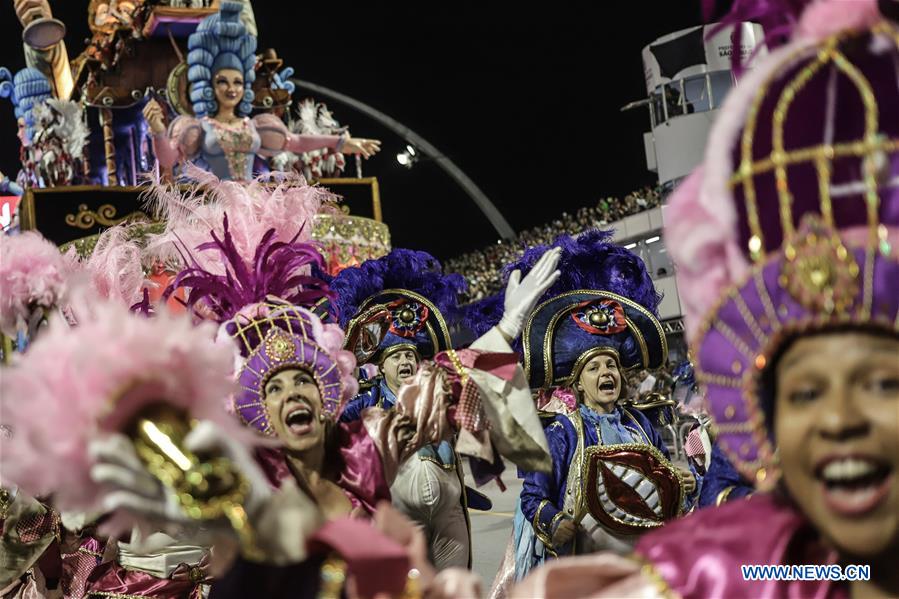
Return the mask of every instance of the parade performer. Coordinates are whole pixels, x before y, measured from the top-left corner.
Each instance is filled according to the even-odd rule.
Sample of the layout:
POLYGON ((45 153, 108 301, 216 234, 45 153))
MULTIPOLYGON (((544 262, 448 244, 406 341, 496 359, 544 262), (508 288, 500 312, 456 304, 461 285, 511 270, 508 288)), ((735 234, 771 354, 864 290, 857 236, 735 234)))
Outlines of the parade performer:
MULTIPOLYGON (((511 415, 508 406, 520 401, 513 358, 506 352, 510 368, 498 368, 475 352, 460 363, 422 370, 394 411, 373 410, 356 423, 336 425, 340 409, 357 391, 354 354, 343 349, 344 337, 339 325, 328 322, 332 317, 328 305, 333 296, 325 281, 315 276, 325 266, 316 246, 297 239, 301 234, 308 235, 308 221, 290 221, 283 208, 305 197, 311 204, 301 213, 308 214, 322 192, 298 181, 282 190, 223 182, 209 192, 227 201, 202 204, 202 218, 198 218, 199 206, 184 206, 180 194, 160 187, 160 203, 173 205, 165 212, 172 218, 165 234, 149 243, 162 247, 174 240, 189 240, 193 245, 180 248, 191 266, 181 271, 168 290, 185 289, 187 304, 196 316, 218 322, 221 336, 233 337, 241 353, 238 378, 242 389, 233 406, 244 423, 268 438, 278 439, 281 447, 260 453, 274 483, 293 477, 332 516, 371 512, 378 498, 389 498, 389 485, 408 453, 431 441, 439 441, 451 433, 446 407, 458 400, 460 370, 469 373, 464 379, 478 382, 477 402, 470 407, 479 419, 471 426, 460 409, 453 419, 453 426, 471 427, 476 450, 493 457, 491 443, 512 460, 547 468, 542 436, 533 407, 511 415), (487 433, 485 410, 494 426, 487 433), (194 244, 205 229, 206 243, 194 244), (472 375, 485 368, 498 374, 472 375), (307 397, 298 406, 298 389, 307 397), (241 225, 232 233, 231 218, 241 225), (274 372, 264 365, 276 362, 274 372), (455 390, 447 396, 444 384, 455 390)), ((535 284, 551 279, 552 270, 534 277, 535 284)), ((376 326, 386 332, 386 322, 376 326)))
POLYGON ((144 106, 144 114, 153 135, 155 153, 161 165, 170 167, 183 160, 194 161, 213 172, 219 179, 244 181, 252 178, 255 156, 269 157, 284 151, 298 153, 327 148, 347 154, 361 154, 367 158, 379 150, 380 141, 336 135, 310 136, 292 134, 281 119, 271 114, 261 114, 249 119, 253 95, 251 85, 255 78, 256 37, 250 34, 240 19, 242 4, 223 0, 220 13, 206 18, 188 39, 188 54, 190 93, 195 117, 182 116, 175 119, 166 132, 163 108, 153 99, 144 106))
MULTIPOLYGON (((360 419, 367 408, 376 407, 388 410, 395 407, 400 387, 413 379, 423 360, 432 360, 436 354, 452 348, 447 321, 457 310, 457 297, 464 289, 464 281, 460 275, 444 275, 440 262, 425 252, 394 248, 388 255, 341 271, 332 282, 341 321, 354 348, 362 349, 371 326, 371 316, 390 312, 389 327, 379 344, 357 353, 358 360, 377 367, 378 375, 362 383, 368 388, 348 403, 341 415, 341 422, 352 422, 360 419)), ((470 523, 467 512, 469 494, 480 504, 480 495, 465 486, 463 474, 452 442, 444 441, 439 444, 426 446, 402 465, 391 490, 393 504, 422 526, 428 541, 430 559, 438 569, 450 567, 471 567, 470 523)))
MULTIPOLYGON (((526 473, 514 533, 514 573, 518 579, 547 557, 605 550, 628 551, 639 534, 682 512, 686 495, 695 489, 693 474, 676 469, 668 460, 668 450, 658 433, 640 411, 616 405, 624 392, 624 370, 632 368, 656 369, 666 364, 667 342, 655 314, 658 296, 643 262, 634 253, 608 242, 609 234, 590 230, 576 239, 562 236, 553 244, 561 249, 560 270, 563 277, 546 293, 538 307, 528 317, 522 338, 525 366, 532 389, 562 388, 575 397, 574 409, 555 416, 545 430, 554 462, 553 473, 526 473), (612 492, 607 474, 612 473, 638 492, 644 505, 631 503, 612 492), (600 468, 602 490, 596 492, 596 468, 600 468), (643 457, 625 457, 630 451, 643 457)), ((545 248, 530 249, 512 268, 529 266, 545 248)), ((513 566, 507 561, 497 580, 508 577, 513 566)))
POLYGON ((130 239, 129 226, 119 225, 104 231, 98 238, 90 257, 80 258, 72 247, 65 255, 52 243, 33 230, 13 235, 0 235, 0 332, 16 342, 17 349, 22 352, 37 335, 52 313, 63 313, 72 324, 78 319, 77 309, 68 304, 72 280, 76 280, 88 285, 100 298, 118 301, 131 308, 140 301, 146 283, 141 260, 141 249, 130 239))
MULTIPOLYGON (((637 547, 638 562, 607 556, 557 562, 536 573, 515 592, 520 597, 600 596, 741 596, 890 597, 899 594, 895 557, 899 551, 899 360, 899 226, 896 189, 899 140, 896 63, 899 58, 899 28, 891 3, 823 1, 804 4, 791 41, 759 62, 730 93, 710 137, 704 164, 679 187, 666 212, 666 239, 676 263, 697 372, 718 428, 718 443, 743 476, 755 481, 758 491, 748 499, 697 512, 643 537, 637 547), (837 569, 836 575, 817 579, 745 580, 740 564, 810 564, 837 569), (848 580, 839 570, 851 564, 870 566, 869 576, 848 580)), ((765 5, 781 19, 797 6, 776 3, 765 5)), ((762 4, 738 3, 741 10, 763 9, 762 4)))
MULTIPOLYGON (((116 548, 116 559, 100 564, 106 539, 84 536, 79 556, 92 558, 78 567, 68 582, 72 597, 103 597, 112 594, 140 596, 191 597, 199 592, 207 551, 199 533, 182 542, 146 522, 127 536, 133 520, 124 514, 137 505, 104 491, 105 485, 134 463, 141 465, 131 441, 123 437, 128 421, 149 404, 163 403, 190 411, 194 417, 216 420, 226 431, 231 420, 220 406, 231 390, 232 351, 213 342, 215 329, 196 328, 187 317, 173 318, 161 313, 151 320, 132 313, 122 302, 102 299, 80 288, 69 296, 79 315, 77 326, 71 328, 60 314, 52 314, 45 332, 4 371, 2 381, 2 423, 11 433, 1 441, 4 484, 16 484, 23 497, 52 497, 53 510, 32 501, 29 514, 19 514, 16 528, 4 530, 4 558, 19 568, 12 576, 22 577, 22 570, 54 546, 44 543, 47 531, 62 536, 66 510, 82 514, 113 514, 104 526, 116 548), (57 510, 65 514, 48 529, 35 526, 57 510), (102 449, 111 442, 115 451, 102 449)), ((254 517, 268 495, 256 482, 243 499, 246 511, 254 517)), ((81 525, 66 530, 91 529, 91 518, 80 517, 81 525)))

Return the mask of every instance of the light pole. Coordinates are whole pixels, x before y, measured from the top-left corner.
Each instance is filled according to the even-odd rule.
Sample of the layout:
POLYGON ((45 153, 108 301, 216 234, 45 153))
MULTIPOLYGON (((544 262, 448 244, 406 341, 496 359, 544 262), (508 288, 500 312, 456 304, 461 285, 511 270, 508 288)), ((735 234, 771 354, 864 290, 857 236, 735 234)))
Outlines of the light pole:
POLYGON ((326 87, 303 80, 292 79, 295 85, 348 106, 374 119, 418 149, 449 175, 472 199, 503 239, 515 239, 514 231, 498 209, 471 179, 448 158, 426 140, 398 121, 374 108, 356 99, 326 87))

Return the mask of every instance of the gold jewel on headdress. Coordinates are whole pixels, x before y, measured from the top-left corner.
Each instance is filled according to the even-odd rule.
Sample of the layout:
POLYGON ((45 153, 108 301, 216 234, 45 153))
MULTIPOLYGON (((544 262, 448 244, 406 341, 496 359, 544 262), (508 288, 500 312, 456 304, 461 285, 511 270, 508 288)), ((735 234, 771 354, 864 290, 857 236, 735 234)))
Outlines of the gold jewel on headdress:
POLYGON ((292 336, 286 332, 278 328, 271 328, 266 336, 265 342, 265 353, 273 363, 280 363, 291 359, 295 356, 296 346, 292 336))
POLYGON ((843 313, 853 304, 859 293, 859 266, 852 255, 843 244, 836 232, 825 227, 819 218, 808 214, 804 219, 799 234, 788 241, 784 251, 785 259, 780 277, 780 284, 798 302, 809 311, 826 314, 843 313))

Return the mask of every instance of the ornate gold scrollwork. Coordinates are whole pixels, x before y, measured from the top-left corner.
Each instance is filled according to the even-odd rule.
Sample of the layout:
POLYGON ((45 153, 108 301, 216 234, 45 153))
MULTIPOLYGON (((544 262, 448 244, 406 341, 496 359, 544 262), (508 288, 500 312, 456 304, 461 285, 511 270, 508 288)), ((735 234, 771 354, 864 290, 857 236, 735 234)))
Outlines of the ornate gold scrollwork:
POLYGON ((110 204, 102 204, 96 212, 89 209, 85 203, 78 206, 78 213, 74 215, 70 214, 66 215, 65 221, 70 226, 82 229, 90 229, 97 225, 110 227, 121 223, 127 220, 136 221, 150 221, 146 214, 140 211, 135 211, 121 218, 116 218, 116 208, 110 204))

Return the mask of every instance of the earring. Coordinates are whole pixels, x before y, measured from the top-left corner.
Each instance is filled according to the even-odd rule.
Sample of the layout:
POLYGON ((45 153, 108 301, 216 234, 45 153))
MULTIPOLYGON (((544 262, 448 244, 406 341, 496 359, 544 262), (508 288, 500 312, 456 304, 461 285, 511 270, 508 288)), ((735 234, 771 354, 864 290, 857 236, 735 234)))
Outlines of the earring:
POLYGON ((326 419, 326 417, 324 413, 320 413, 319 416, 319 418, 320 422, 324 422, 326 419))

